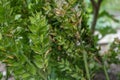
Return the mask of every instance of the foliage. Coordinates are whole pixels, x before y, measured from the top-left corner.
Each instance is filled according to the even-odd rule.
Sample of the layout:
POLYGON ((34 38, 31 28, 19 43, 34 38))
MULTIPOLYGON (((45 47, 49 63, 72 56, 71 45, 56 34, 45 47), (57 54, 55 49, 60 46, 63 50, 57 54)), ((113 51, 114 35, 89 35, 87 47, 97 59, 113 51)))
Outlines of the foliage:
POLYGON ((111 28, 112 27, 107 26, 109 27, 100 28, 98 29, 99 31, 102 35, 103 36, 107 35, 105 34, 116 33, 116 30, 111 28))
POLYGON ((108 55, 105 56, 107 56, 107 60, 109 63, 113 63, 118 64, 120 63, 120 41, 117 37, 112 44, 111 44, 109 52, 108 50, 108 55))
POLYGON ((112 1, 108 0, 105 0, 102 6, 106 9, 115 11, 119 11, 120 10, 119 5, 120 1, 119 3, 119 0, 110 0, 112 1), (114 4, 113 5, 113 3, 114 3, 114 4))
MULTIPOLYGON (((96 27, 96 29, 100 31, 101 34, 103 34, 103 36, 110 33, 110 32, 114 33, 116 31, 113 29, 119 26, 119 18, 115 18, 118 17, 115 15, 118 15, 118 12, 113 11, 116 10, 112 8, 113 6, 111 6, 111 3, 113 4, 113 2, 115 6, 117 4, 117 0, 113 1, 115 2, 107 0, 103 0, 102 5, 101 4, 100 9, 97 22, 96 27), (111 9, 108 9, 108 4, 109 5, 112 7, 109 7, 111 9)), ((92 11, 93 9, 91 4, 89 0, 85 0, 87 4, 87 11, 89 14, 88 26, 89 24, 90 26, 93 19, 93 15, 94 16, 92 11)))
POLYGON ((2 73, 0 73, 0 79, 2 79, 2 73))
POLYGON ((0 60, 5 63, 7 64, 8 72, 7 71, 7 76, 13 75, 14 76, 16 80, 54 80, 88 80, 94 71, 96 62, 94 60, 95 53, 97 53, 97 49, 96 49, 88 27, 86 24, 87 22, 87 16, 84 3, 83 0, 0 0, 0 60))

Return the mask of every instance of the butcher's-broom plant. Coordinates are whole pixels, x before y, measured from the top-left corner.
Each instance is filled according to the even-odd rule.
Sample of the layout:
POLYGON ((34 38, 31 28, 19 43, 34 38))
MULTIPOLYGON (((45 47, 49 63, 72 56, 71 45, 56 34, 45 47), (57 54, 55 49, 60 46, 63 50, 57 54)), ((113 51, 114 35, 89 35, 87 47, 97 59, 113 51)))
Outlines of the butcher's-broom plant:
POLYGON ((89 27, 88 29, 87 22, 87 15, 85 9, 85 4, 83 0, 0 0, 0 60, 5 63, 6 63, 8 71, 7 72, 7 79, 10 75, 14 76, 15 80, 90 80, 90 76, 94 76, 92 74, 94 70, 93 70, 95 66, 90 63, 95 63, 93 58, 97 52, 94 46, 93 40, 90 34, 89 27))

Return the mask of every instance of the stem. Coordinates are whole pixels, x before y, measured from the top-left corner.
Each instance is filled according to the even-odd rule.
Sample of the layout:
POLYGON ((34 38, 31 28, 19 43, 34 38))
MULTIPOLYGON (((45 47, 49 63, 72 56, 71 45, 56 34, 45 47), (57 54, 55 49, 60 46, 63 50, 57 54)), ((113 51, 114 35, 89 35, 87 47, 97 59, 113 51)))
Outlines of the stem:
MULTIPOLYGON (((108 74, 106 67, 106 65, 104 61, 103 64, 103 68, 106 78, 106 80, 110 80, 108 74)), ((106 61, 106 56, 104 56, 103 60, 106 61)))
POLYGON ((83 51, 83 58, 85 66, 86 73, 87 77, 88 80, 90 80, 90 76, 89 71, 87 60, 87 55, 86 51, 83 51))
POLYGON ((103 69, 104 67, 104 71, 106 78, 106 80, 110 80, 105 66, 104 64, 103 69))
POLYGON ((94 34, 95 29, 96 25, 99 12, 101 3, 103 0, 98 0, 98 2, 95 2, 95 0, 90 0, 92 4, 93 10, 93 20, 91 26, 91 33, 94 34))
POLYGON ((5 80, 8 80, 8 67, 6 65, 6 75, 5 80))

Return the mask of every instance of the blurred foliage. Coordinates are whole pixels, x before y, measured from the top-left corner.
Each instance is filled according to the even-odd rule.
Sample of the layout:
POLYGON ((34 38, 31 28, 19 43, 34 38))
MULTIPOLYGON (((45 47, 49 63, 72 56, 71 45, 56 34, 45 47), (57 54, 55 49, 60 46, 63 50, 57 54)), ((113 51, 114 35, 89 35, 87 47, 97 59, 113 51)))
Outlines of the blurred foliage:
POLYGON ((3 76, 1 72, 0 74, 0 78, 1 80, 3 76))
POLYGON ((106 28, 102 28, 98 29, 99 31, 102 35, 103 36, 105 36, 107 32, 107 34, 114 33, 116 33, 116 30, 109 27, 104 27, 106 28))
MULTIPOLYGON (((116 33, 115 27, 116 28, 120 26, 120 24, 119 26, 120 20, 119 16, 120 12, 119 13, 120 6, 119 8, 120 4, 119 6, 120 1, 118 0, 103 0, 102 4, 100 8, 98 19, 96 26, 96 30, 100 32, 101 33, 103 37, 107 34, 112 33, 116 33)), ((119 41, 120 43, 119 39, 116 38, 114 42, 112 43, 108 52, 102 56, 102 60, 108 63, 107 68, 109 68, 108 66, 112 63, 116 63, 114 64, 119 65, 120 63, 120 45, 119 41)), ((91 14, 89 15, 88 26, 89 24, 90 26, 93 19, 93 11, 92 6, 90 2, 90 0, 85 0, 87 4, 86 3, 87 7, 87 13, 91 14)), ((98 40, 98 36, 95 36, 94 39, 96 43, 97 43, 99 39, 98 40)), ((120 68, 116 69, 113 71, 117 70, 116 71, 120 68)), ((101 72, 101 69, 97 70, 99 71, 100 70, 101 72)), ((106 43, 105 47, 107 45, 106 43)), ((106 65, 105 63, 104 65, 106 65)), ((118 76, 120 76, 119 74, 118 76)))
MULTIPOLYGON (((119 11, 115 10, 112 5, 110 4, 115 5, 114 7, 118 8, 119 4, 117 7, 116 5, 119 3, 119 0, 103 0, 102 5, 101 4, 100 9, 97 22, 96 27, 96 29, 100 31, 101 35, 102 33, 104 37, 105 34, 109 34, 112 30, 112 34, 113 33, 115 32, 114 28, 118 27, 119 25, 120 20, 119 19, 117 16, 119 13, 119 11), (110 6, 108 6, 109 4, 110 6), (109 31, 110 29, 111 31, 109 31)), ((87 11, 90 15, 89 16, 88 25, 91 25, 91 23, 93 19, 93 14, 92 9, 93 11, 92 6, 89 0, 85 0, 87 4, 86 3, 87 7, 87 11)))
POLYGON ((105 56, 107 56, 107 60, 109 63, 113 63, 118 64, 120 63, 120 40, 117 38, 116 37, 113 43, 112 43, 108 52, 108 55, 105 56))
POLYGON ((103 5, 102 5, 105 9, 109 10, 118 11, 120 10, 120 6, 119 8, 120 4, 119 6, 120 2, 119 0, 104 0, 103 3, 103 5), (113 5, 113 3, 114 3, 114 4, 113 5))
POLYGON ((70 80, 86 80, 87 76, 93 76, 93 74, 96 69, 97 62, 95 62, 94 58, 98 52, 98 51, 95 46, 94 41, 91 35, 90 36, 90 31, 88 26, 87 23, 88 18, 88 14, 86 14, 85 4, 84 4, 83 0, 0 0, 0 61, 1 61, 7 64, 8 71, 7 74, 8 78, 11 75, 15 77, 16 80, 70 80), (90 73, 87 73, 89 69, 90 73), (83 54, 86 53, 88 54, 83 54))

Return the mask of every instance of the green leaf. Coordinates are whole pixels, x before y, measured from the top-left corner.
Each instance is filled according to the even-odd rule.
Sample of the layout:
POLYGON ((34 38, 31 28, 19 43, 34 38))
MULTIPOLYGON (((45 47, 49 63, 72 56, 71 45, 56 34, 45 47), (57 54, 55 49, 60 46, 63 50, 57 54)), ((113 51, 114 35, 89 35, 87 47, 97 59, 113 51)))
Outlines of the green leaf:
POLYGON ((105 10, 103 11, 99 14, 99 18, 105 16, 106 16, 116 22, 119 22, 119 20, 117 19, 111 14, 105 10))
POLYGON ((0 73, 0 78, 1 80, 3 76, 1 72, 0 73))
POLYGON ((15 20, 17 20, 21 18, 21 14, 17 14, 16 16, 15 14, 15 20))
POLYGON ((22 77, 23 79, 28 77, 31 76, 29 73, 25 73, 21 75, 23 76, 22 77))
POLYGON ((0 41, 2 38, 2 34, 0 32, 0 41))

